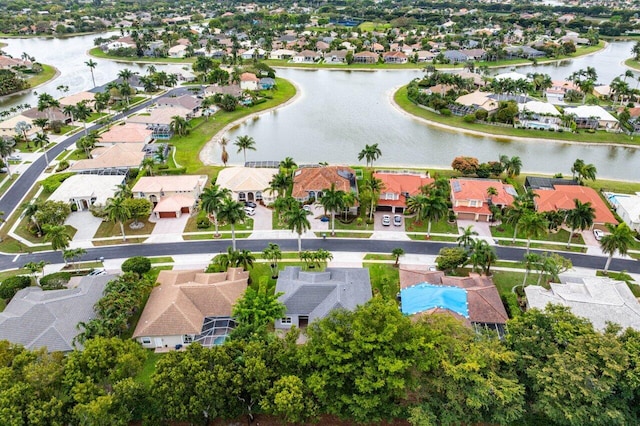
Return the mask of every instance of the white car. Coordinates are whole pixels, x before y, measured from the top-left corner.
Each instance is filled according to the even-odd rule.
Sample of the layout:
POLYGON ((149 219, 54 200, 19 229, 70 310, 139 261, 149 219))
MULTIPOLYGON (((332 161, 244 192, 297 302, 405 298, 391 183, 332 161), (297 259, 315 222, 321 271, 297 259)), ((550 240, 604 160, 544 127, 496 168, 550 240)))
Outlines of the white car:
POLYGON ((600 241, 604 235, 604 233, 602 230, 598 229, 594 229, 593 232, 594 236, 597 241, 600 241))
POLYGON ((247 215, 251 216, 255 215, 255 208, 247 206, 245 206, 244 210, 247 215))
POLYGON ((394 215, 393 222, 395 227, 396 226, 402 226, 402 216, 400 215, 394 215))
POLYGON ((19 155, 17 154, 13 154, 7 157, 7 159, 11 161, 21 161, 22 159, 23 158, 19 155))
POLYGON ((382 225, 385 226, 390 226, 391 222, 391 219, 389 215, 383 215, 382 220, 382 225))

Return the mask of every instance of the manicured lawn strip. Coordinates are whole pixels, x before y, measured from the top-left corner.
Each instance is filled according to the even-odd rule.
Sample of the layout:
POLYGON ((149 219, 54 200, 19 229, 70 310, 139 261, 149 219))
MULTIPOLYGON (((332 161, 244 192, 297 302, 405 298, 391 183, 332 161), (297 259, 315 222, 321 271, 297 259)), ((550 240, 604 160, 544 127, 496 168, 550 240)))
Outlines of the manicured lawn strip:
POLYGON ((90 122, 92 122, 108 115, 109 114, 105 113, 92 112, 89 117, 87 121, 90 122))
POLYGON ((21 268, 23 269, 19 269, 5 270, 1 272, 0 273, 0 282, 10 277, 16 276, 19 275, 29 275, 30 272, 26 269, 21 268))
POLYGON ((97 47, 90 50, 89 53, 90 55, 98 58, 109 59, 124 62, 149 63, 182 63, 186 64, 195 62, 195 58, 162 58, 144 57, 140 58, 122 57, 111 55, 102 51, 99 47, 97 47))
MULTIPOLYGON (((533 240, 532 241, 529 248, 534 249, 540 249, 550 251, 564 251, 580 253, 586 253, 587 249, 583 247, 578 247, 573 245, 568 249, 566 248, 566 244, 548 244, 538 243, 533 240)), ((499 240, 499 245, 503 246, 522 247, 526 247, 527 243, 523 241, 517 241, 513 245, 511 241, 499 240)))
POLYGON ((374 294, 380 294, 384 297, 392 297, 400 291, 399 274, 399 268, 394 267, 393 264, 370 263, 364 262, 363 267, 368 268, 371 280, 372 289, 374 294))
MULTIPOLYGON (((207 232, 211 231, 215 232, 215 227, 213 223, 207 228, 197 228, 197 216, 191 216, 188 220, 183 232, 187 233, 196 232, 207 232)), ((235 226, 235 231, 253 231, 253 219, 249 217, 244 223, 237 223, 235 226)), ((219 231, 231 231, 231 225, 227 224, 223 222, 219 221, 219 231)))
POLYGON ((46 64, 41 64, 43 68, 42 72, 35 74, 27 79, 30 87, 32 88, 44 83, 50 80, 55 76, 56 70, 54 67, 46 64))
POLYGON ((155 371, 157 362, 166 354, 162 353, 157 353, 152 350, 148 350, 146 359, 141 370, 135 378, 135 381, 139 383, 144 385, 148 390, 151 385, 151 377, 155 371))
MULTIPOLYGON (((362 238, 366 239, 371 237, 372 233, 361 232, 355 233, 357 232, 336 232, 334 238, 362 238)), ((322 237, 326 235, 327 238, 332 238, 330 231, 315 232, 315 236, 322 237)))
MULTIPOLYGON (((247 108, 242 106, 232 112, 220 111, 208 120, 200 117, 192 120, 192 128, 188 135, 181 137, 175 137, 170 141, 177 149, 175 156, 177 163, 186 168, 188 174, 207 174, 212 178, 216 176, 220 167, 204 166, 199 159, 199 152, 210 139, 228 124, 250 114, 262 111, 284 103, 295 95, 296 91, 294 86, 289 82, 281 78, 276 78, 277 88, 269 93, 274 97, 261 104, 247 108)), ((256 151, 260 152, 260 141, 257 141, 256 151)))
MULTIPOLYGON (((28 218, 24 217, 14 232, 19 236, 24 239, 34 244, 46 244, 49 250, 51 249, 49 245, 45 242, 44 234, 40 237, 32 233, 28 229, 28 218)), ((65 225, 68 235, 72 238, 77 233, 77 229, 69 225, 65 225)))
MULTIPOLYGON (((349 223, 345 223, 340 220, 336 217, 335 224, 335 230, 349 230, 370 231, 374 231, 374 224, 367 224, 364 218, 359 227, 356 219, 349 223)), ((329 231, 330 233, 331 224, 329 221, 329 231)))
POLYGON ((379 254, 369 253, 364 256, 364 260, 388 260, 395 261, 395 256, 388 254, 379 254))
MULTIPOLYGON (((122 237, 122 234, 119 221, 103 221, 100 225, 94 237, 95 238, 122 237)), ((129 226, 134 220, 129 220, 124 223, 124 230, 127 240, 129 240, 129 236, 146 235, 151 234, 156 224, 145 220, 141 219, 140 222, 144 223, 143 227, 139 229, 131 229, 129 226)))
MULTIPOLYGON (((525 273, 510 271, 492 271, 492 275, 493 281, 501 295, 509 294, 515 285, 522 285, 525 273)), ((538 274, 532 271, 527 278, 526 285, 536 285, 538 278, 538 274)), ((544 285, 544 282, 540 283, 544 285)))
POLYGON ((577 134, 568 132, 553 132, 536 130, 518 129, 511 127, 502 127, 476 123, 465 123, 462 117, 452 116, 445 116, 437 114, 420 107, 409 100, 407 96, 407 91, 406 86, 398 90, 394 95, 394 99, 401 108, 411 114, 432 121, 457 128, 471 130, 485 133, 496 136, 505 136, 507 142, 509 137, 520 137, 532 139, 545 139, 561 141, 568 141, 609 144, 616 143, 620 144, 635 145, 640 144, 640 139, 631 137, 623 133, 619 134, 608 133, 604 131, 598 131, 592 134, 581 131, 577 134))
POLYGON ((121 237, 113 239, 96 241, 92 241, 93 246, 105 246, 125 244, 139 244, 144 242, 148 238, 146 237, 141 238, 131 237, 127 236, 126 241, 123 241, 121 237))
POLYGON ((453 242, 458 238, 453 236, 451 237, 437 235, 433 235, 429 238, 424 234, 412 234, 408 233, 407 235, 410 239, 415 240, 419 240, 438 241, 453 242))
MULTIPOLYGON (((212 240, 227 239, 231 240, 232 238, 231 233, 224 233, 214 239, 214 232, 209 232, 211 233, 206 233, 190 235, 184 235, 182 236, 184 240, 212 240)), ((236 239, 241 239, 248 238, 251 234, 251 232, 236 232, 236 239)))
POLYGON ((78 126, 68 125, 65 125, 61 126, 60 134, 74 133, 82 128, 83 127, 78 126))
MULTIPOLYGON (((458 235, 459 231, 456 223, 452 224, 448 223, 446 219, 442 219, 439 221, 433 221, 431 227, 431 233, 449 234, 453 234, 458 235)), ((427 232, 428 226, 428 221, 417 222, 414 217, 405 217, 405 228, 407 232, 427 232)))
POLYGON ((151 263, 151 264, 166 263, 173 263, 174 261, 174 259, 172 257, 168 256, 164 256, 162 257, 155 257, 149 258, 151 263))
MULTIPOLYGON (((561 229, 556 233, 549 233, 536 238, 539 240, 557 242, 566 244, 569 238, 569 233, 566 229, 561 229)), ((490 227, 492 236, 499 238, 513 238, 513 227, 508 224, 500 224, 502 225, 490 227)), ((572 239, 572 244, 585 244, 581 234, 576 232, 572 239)), ((519 229, 516 238, 519 239, 527 239, 527 236, 519 229)))

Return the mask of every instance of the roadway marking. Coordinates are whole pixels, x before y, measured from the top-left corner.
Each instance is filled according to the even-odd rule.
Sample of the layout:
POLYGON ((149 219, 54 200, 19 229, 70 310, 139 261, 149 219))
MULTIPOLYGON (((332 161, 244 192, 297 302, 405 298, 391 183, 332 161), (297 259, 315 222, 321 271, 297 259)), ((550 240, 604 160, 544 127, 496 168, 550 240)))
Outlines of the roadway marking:
POLYGON ((16 262, 21 255, 22 254, 17 254, 19 255, 16 255, 12 261, 12 262, 16 262))

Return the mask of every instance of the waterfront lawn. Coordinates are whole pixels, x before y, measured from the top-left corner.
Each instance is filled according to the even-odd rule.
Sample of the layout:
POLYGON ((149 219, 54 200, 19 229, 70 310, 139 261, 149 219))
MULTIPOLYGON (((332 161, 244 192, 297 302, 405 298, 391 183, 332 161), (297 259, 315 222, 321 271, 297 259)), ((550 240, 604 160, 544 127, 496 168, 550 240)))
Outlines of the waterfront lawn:
MULTIPOLYGON (((189 134, 181 137, 175 135, 170 142, 176 147, 175 160, 182 167, 186 167, 187 174, 207 174, 211 177, 215 177, 220 167, 204 166, 200 160, 198 154, 207 142, 227 125, 247 115, 265 110, 280 105, 294 96, 296 92, 295 87, 289 82, 280 78, 276 78, 278 88, 271 92, 272 98, 263 103, 250 107, 240 107, 232 112, 219 111, 215 115, 208 119, 200 117, 192 120, 192 126, 189 134)), ((258 153, 260 150, 260 141, 256 141, 258 153)), ((219 159, 212 159, 218 162, 219 159)))
POLYGON ((122 57, 108 54, 104 52, 98 47, 89 50, 89 55, 99 58, 108 59, 125 62, 148 63, 191 63, 195 62, 195 58, 168 58, 146 57, 122 57))
POLYGON ((631 59, 628 59, 623 63, 627 66, 636 70, 640 70, 640 61, 635 60, 634 58, 629 58, 631 59))
POLYGON ((546 139, 564 141, 584 142, 598 144, 610 144, 614 143, 632 145, 640 145, 640 138, 634 138, 623 133, 614 134, 603 131, 598 131, 594 133, 587 133, 583 131, 579 131, 579 133, 563 132, 552 132, 539 130, 519 129, 511 127, 502 127, 485 124, 475 123, 466 123, 462 117, 452 116, 445 116, 431 112, 415 104, 408 99, 406 86, 400 89, 395 93, 394 98, 395 102, 404 110, 411 114, 421 118, 455 128, 486 133, 496 136, 504 136, 504 138, 496 138, 500 141, 510 142, 510 137, 520 137, 530 139, 546 139))
POLYGON ((32 74, 26 74, 31 76, 27 79, 29 87, 33 88, 42 84, 50 80, 54 77, 56 73, 56 69, 52 66, 44 64, 41 64, 43 69, 40 73, 35 74, 31 75, 32 74))

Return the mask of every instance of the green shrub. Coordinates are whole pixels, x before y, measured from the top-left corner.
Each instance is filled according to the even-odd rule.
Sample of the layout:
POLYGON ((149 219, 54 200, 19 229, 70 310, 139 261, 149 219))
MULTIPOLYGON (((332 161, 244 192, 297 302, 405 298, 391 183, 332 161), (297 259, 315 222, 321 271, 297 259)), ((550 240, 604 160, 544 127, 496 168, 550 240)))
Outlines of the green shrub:
POLYGON ((40 279, 40 286, 45 290, 49 290, 60 289, 64 287, 69 281, 71 277, 71 272, 56 272, 45 276, 40 279))
POLYGON ((159 170, 157 174, 160 175, 181 175, 186 173, 186 168, 184 167, 180 167, 182 168, 168 168, 163 170, 159 170))
POLYGON ((151 260, 143 256, 136 256, 128 259, 122 264, 121 268, 123 272, 135 272, 140 276, 150 271, 151 267, 151 260))
POLYGON ((54 174, 41 181, 42 186, 44 191, 48 193, 53 193, 61 184, 63 182, 71 176, 75 174, 73 173, 70 172, 66 173, 54 174))
POLYGON ((509 318, 514 318, 520 316, 522 313, 516 294, 509 293, 501 296, 502 301, 504 306, 507 311, 509 318))
POLYGON ((488 116, 488 112, 486 110, 482 109, 479 109, 475 111, 475 118, 482 121, 486 120, 488 116))
POLYGON ((16 292, 31 285, 31 277, 27 276, 20 275, 7 278, 0 284, 0 298, 5 299, 9 299, 13 297, 16 292))
POLYGON ((452 115, 451 111, 447 108, 444 108, 439 110, 440 114, 447 117, 452 115))
POLYGON ((476 120, 476 116, 473 114, 468 114, 463 117, 463 121, 467 123, 474 123, 476 120))
POLYGON ((60 172, 67 169, 70 165, 68 161, 67 160, 63 160, 59 162, 57 168, 56 167, 56 172, 60 172))

